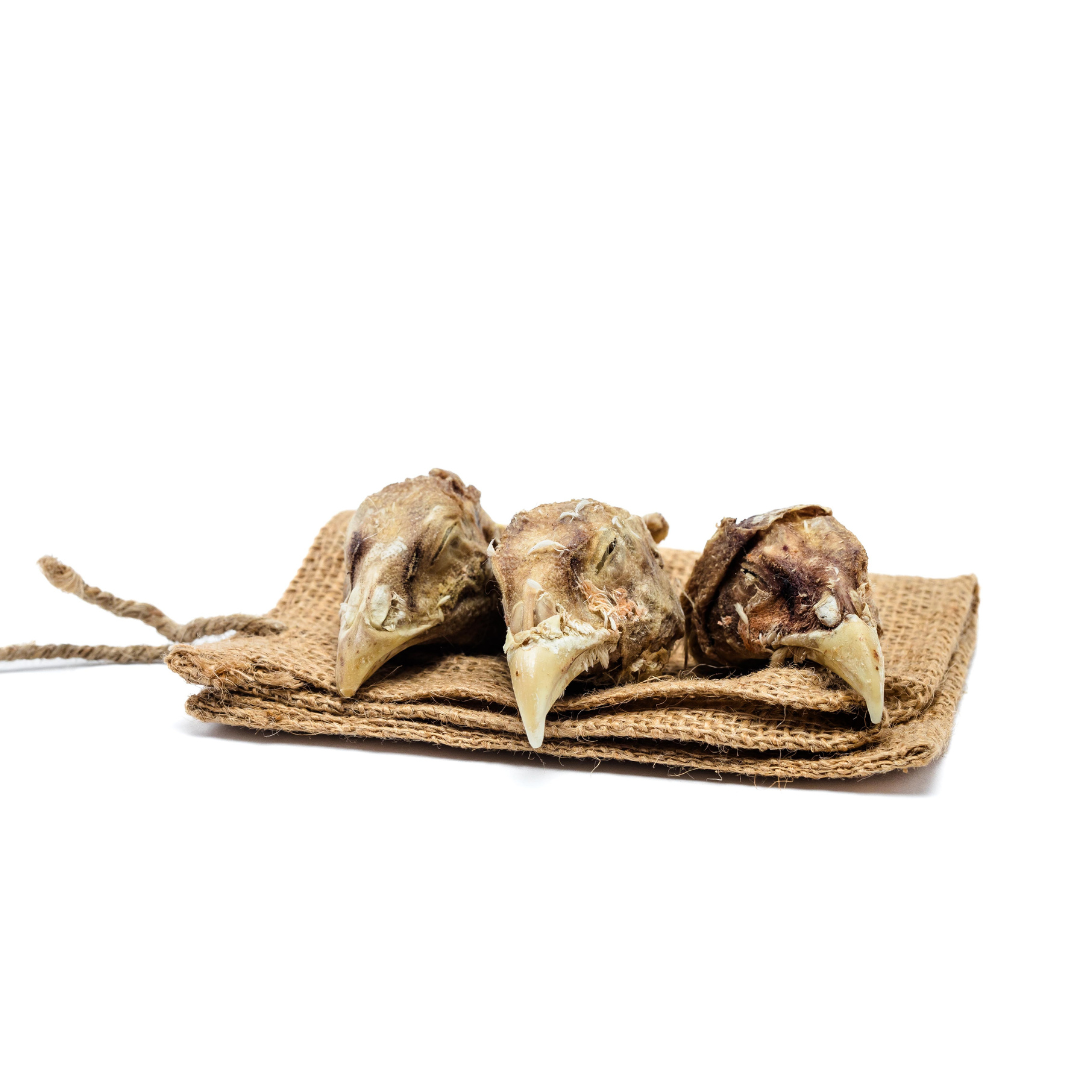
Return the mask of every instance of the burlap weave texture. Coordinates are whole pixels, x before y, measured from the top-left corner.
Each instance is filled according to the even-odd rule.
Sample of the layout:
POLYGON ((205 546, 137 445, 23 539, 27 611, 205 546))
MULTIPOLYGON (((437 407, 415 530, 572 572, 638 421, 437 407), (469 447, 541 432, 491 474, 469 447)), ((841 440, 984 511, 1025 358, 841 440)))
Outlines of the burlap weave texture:
MULTIPOLYGON (((701 769, 780 777, 855 777, 926 764, 945 751, 975 642, 978 592, 974 576, 943 579, 873 575, 873 583, 882 620, 887 671, 885 720, 879 729, 866 729, 861 699, 834 676, 816 665, 769 667, 741 673, 681 669, 681 649, 663 677, 645 683, 572 692, 555 705, 540 753, 557 757, 635 761, 682 770, 701 769)), ((165 662, 188 681, 206 688, 188 701, 188 711, 200 719, 255 728, 429 742, 452 747, 530 752, 516 709, 506 662, 502 656, 448 655, 425 649, 405 653, 346 702, 335 691, 333 677, 342 575, 342 540, 351 512, 336 515, 319 533, 295 578, 268 617, 286 624, 276 637, 238 636, 209 644, 173 646, 165 662)), ((666 566, 680 582, 686 579, 697 555, 663 548, 666 566)))

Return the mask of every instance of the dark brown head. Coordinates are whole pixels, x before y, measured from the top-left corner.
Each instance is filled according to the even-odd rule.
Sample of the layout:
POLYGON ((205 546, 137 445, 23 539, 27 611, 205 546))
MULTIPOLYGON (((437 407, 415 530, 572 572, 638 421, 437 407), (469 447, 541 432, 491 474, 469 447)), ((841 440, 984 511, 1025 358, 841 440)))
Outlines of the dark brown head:
POLYGON ((809 658, 837 672, 865 698, 875 723, 881 718, 884 666, 878 634, 879 621, 871 590, 866 552, 855 536, 822 507, 805 504, 738 521, 726 518, 706 547, 687 585, 684 603, 689 623, 689 644, 697 658, 724 665, 763 658, 778 662, 792 654, 809 658))

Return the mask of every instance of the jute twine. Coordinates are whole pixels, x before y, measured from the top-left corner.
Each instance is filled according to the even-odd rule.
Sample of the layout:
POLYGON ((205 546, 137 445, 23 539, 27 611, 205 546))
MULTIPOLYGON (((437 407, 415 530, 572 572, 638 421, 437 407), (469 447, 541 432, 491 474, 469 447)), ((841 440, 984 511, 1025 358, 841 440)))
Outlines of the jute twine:
MULTIPOLYGON (((153 605, 137 601, 125 600, 95 586, 88 585, 73 568, 50 556, 45 556, 38 560, 38 565, 49 582, 59 590, 74 595, 119 617, 136 619, 150 626, 171 643, 191 643, 201 638, 223 634, 232 631, 254 636, 281 633, 285 628, 283 623, 266 617, 237 614, 196 619, 181 625, 153 605)), ((30 643, 0 648, 0 661, 43 659, 79 659, 105 661, 122 664, 163 662, 172 645, 153 646, 141 645, 123 646, 56 644, 40 645, 30 643)))
MULTIPOLYGON (((541 751, 531 751, 521 728, 503 655, 464 655, 423 648, 404 653, 348 700, 340 698, 333 683, 344 530, 351 515, 347 511, 333 518, 320 532, 284 596, 266 617, 235 615, 177 624, 151 605, 125 601, 83 583, 76 573, 55 560, 41 560, 51 583, 116 614, 147 621, 174 644, 159 647, 23 646, 0 650, 0 659, 70 656, 126 663, 161 661, 202 690, 187 701, 187 712, 202 720, 265 730, 412 741, 476 750, 529 752, 556 758, 633 761, 663 767, 677 774, 698 770, 778 777, 856 777, 925 765, 945 752, 976 639, 978 588, 974 576, 944 579, 871 575, 882 620, 887 671, 885 720, 871 728, 861 699, 835 676, 813 664, 733 670, 685 669, 675 660, 661 677, 644 683, 613 687, 572 689, 553 709, 541 751), (197 638, 236 631, 224 640, 199 642, 197 638)), ((687 580, 697 553, 663 549, 666 564, 679 584, 687 580)))

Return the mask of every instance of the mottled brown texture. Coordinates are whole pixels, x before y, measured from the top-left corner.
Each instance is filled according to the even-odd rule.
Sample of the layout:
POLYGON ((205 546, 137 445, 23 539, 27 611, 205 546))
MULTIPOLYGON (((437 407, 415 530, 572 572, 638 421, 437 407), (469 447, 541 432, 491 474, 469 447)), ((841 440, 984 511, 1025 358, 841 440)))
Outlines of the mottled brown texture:
POLYGON ((623 509, 593 500, 574 500, 543 505, 515 515, 499 541, 491 561, 493 573, 502 593, 505 622, 519 643, 537 624, 559 611, 568 626, 612 630, 617 634, 605 667, 598 665, 581 676, 578 682, 615 683, 638 681, 662 673, 674 642, 683 636, 684 619, 677 595, 651 531, 667 533, 667 523, 660 514, 649 515, 648 521, 623 509), (530 580, 543 587, 536 596, 530 580))
POLYGON ((352 516, 344 540, 343 600, 352 602, 342 604, 341 623, 343 633, 348 613, 353 625, 368 618, 372 592, 379 588, 386 605, 375 622, 376 631, 407 630, 411 627, 432 626, 410 639, 409 648, 433 642, 464 649, 499 648, 502 636, 498 593, 490 574, 486 547, 499 531, 480 504, 480 492, 446 469, 432 469, 429 474, 392 484, 365 499, 352 516))
POLYGON ((837 620, 850 613, 868 619, 880 630, 880 620, 872 594, 866 551, 856 537, 821 506, 803 505, 770 512, 738 522, 725 518, 706 546, 687 583, 683 599, 688 625, 688 643, 694 659, 722 665, 769 658, 778 647, 781 636, 823 629, 815 608, 823 594, 831 594, 836 600, 837 620))
MULTIPOLYGON (((695 769, 773 777, 858 777, 926 764, 944 753, 975 642, 978 592, 974 576, 942 580, 870 575, 887 644, 886 711, 889 723, 876 730, 863 727, 862 699, 836 677, 816 665, 749 668, 722 674, 711 668, 683 671, 674 659, 660 678, 604 688, 572 685, 570 694, 554 705, 541 751, 530 751, 518 719, 506 661, 499 655, 466 655, 421 648, 400 656, 345 702, 333 688, 343 535, 351 515, 344 512, 325 526, 284 596, 268 617, 286 624, 278 637, 240 636, 200 645, 174 645, 166 663, 186 679, 205 688, 189 700, 188 711, 201 719, 261 729, 393 739, 483 750, 511 750, 557 757, 641 762, 681 772, 695 769)), ((695 553, 662 549, 665 567, 677 582, 686 581, 698 558, 695 553)))

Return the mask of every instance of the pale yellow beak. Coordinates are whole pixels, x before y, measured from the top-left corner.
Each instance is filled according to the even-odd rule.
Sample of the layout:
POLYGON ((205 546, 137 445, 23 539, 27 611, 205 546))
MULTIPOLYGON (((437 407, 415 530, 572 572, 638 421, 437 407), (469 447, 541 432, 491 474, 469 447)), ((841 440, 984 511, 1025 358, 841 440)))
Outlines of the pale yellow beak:
POLYGON ((431 623, 413 627, 403 627, 390 631, 378 629, 371 626, 361 617, 351 628, 343 630, 339 636, 337 658, 336 679, 339 693, 346 698, 353 696, 362 684, 390 659, 411 645, 416 643, 432 627, 431 623))
POLYGON ((836 628, 786 636, 779 641, 782 646, 806 649, 811 660, 831 670, 862 696, 866 703, 872 724, 878 725, 882 718, 884 703, 884 659, 878 635, 874 627, 854 614, 848 614, 836 628))
POLYGON ((572 680, 598 663, 606 667, 613 636, 610 631, 598 630, 593 634, 573 632, 518 647, 511 646, 508 639, 507 657, 514 691, 519 711, 530 745, 538 749, 544 741, 546 718, 552 706, 563 694, 572 680))

